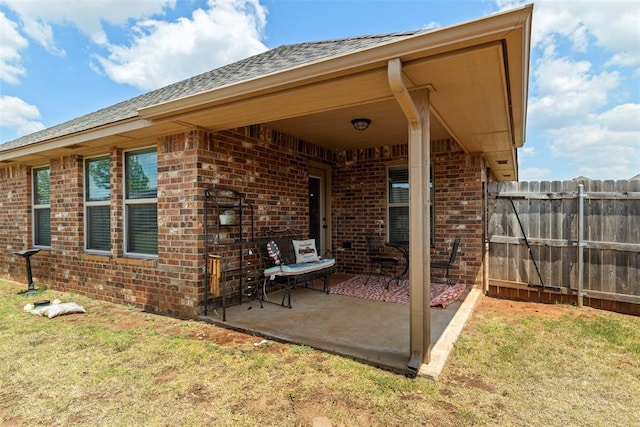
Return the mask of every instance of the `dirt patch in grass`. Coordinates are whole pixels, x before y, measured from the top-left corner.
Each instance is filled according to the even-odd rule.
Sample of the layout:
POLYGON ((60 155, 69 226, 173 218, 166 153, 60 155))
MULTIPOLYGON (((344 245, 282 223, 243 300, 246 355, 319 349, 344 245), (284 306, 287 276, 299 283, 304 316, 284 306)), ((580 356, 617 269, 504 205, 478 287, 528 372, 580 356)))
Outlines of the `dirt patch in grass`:
POLYGON ((70 324, 91 324, 98 325, 115 330, 129 330, 137 328, 143 328, 153 324, 154 329, 166 336, 183 336, 199 340, 210 341, 222 345, 227 345, 243 343, 249 340, 255 340, 255 337, 232 330, 218 327, 202 322, 186 320, 181 320, 163 316, 146 313, 134 308, 115 304, 101 306, 98 313, 90 311, 81 316, 68 316, 60 317, 57 321, 70 324))
MULTIPOLYGON (((538 303, 520 301, 516 301, 505 299, 485 297, 481 302, 479 309, 485 311, 494 311, 506 319, 511 320, 517 319, 526 316, 539 316, 551 319, 556 319, 570 312, 577 310, 577 307, 573 307, 568 305, 562 305, 538 303)), ((586 306, 583 314, 591 310, 586 306)))

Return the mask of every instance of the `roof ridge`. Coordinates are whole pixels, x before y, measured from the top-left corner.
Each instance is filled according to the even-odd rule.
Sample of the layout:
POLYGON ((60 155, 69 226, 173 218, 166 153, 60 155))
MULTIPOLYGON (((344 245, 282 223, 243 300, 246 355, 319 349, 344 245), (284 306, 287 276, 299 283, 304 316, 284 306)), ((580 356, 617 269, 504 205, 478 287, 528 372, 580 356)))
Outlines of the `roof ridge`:
POLYGON ((324 44, 329 44, 338 42, 362 40, 381 38, 398 37, 406 37, 417 34, 426 30, 409 30, 407 31, 403 31, 387 33, 376 33, 354 36, 320 40, 304 42, 285 44, 273 48, 272 50, 288 47, 305 45, 324 44))

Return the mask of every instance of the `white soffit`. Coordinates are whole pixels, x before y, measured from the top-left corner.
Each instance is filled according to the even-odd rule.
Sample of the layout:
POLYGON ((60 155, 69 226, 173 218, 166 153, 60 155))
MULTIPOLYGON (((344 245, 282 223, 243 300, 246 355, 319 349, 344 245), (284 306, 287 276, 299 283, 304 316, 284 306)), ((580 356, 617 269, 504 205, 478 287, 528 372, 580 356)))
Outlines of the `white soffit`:
POLYGON ((435 58, 405 64, 403 69, 408 79, 418 87, 430 84, 436 89, 431 94, 431 104, 467 152, 500 151, 509 150, 513 145, 510 129, 510 116, 507 89, 501 43, 492 43, 479 48, 467 49, 435 58))

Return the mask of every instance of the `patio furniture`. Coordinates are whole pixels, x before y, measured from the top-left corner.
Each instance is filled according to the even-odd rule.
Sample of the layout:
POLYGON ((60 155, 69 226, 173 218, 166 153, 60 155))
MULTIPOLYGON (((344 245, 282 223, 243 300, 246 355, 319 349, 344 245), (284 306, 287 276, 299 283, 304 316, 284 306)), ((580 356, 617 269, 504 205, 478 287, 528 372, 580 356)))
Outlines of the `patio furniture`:
MULTIPOLYGON (((387 272, 394 272, 393 277, 396 277, 395 273, 399 264, 399 258, 387 254, 383 240, 380 235, 373 233, 366 234, 367 250, 367 255, 369 259, 369 271, 365 285, 374 273, 376 267, 378 271, 377 278, 383 277, 387 272)), ((387 282, 387 287, 388 289, 389 282, 387 282)))
POLYGON ((328 252, 321 256, 317 254, 314 239, 305 239, 301 233, 290 230, 275 231, 269 230, 265 236, 258 239, 257 243, 262 263, 264 276, 262 297, 264 301, 271 302, 266 298, 268 289, 281 284, 285 291, 280 305, 285 306, 285 297, 287 301, 287 307, 291 309, 291 290, 296 286, 304 284, 309 289, 309 282, 313 283, 310 288, 320 290, 327 294, 329 293, 329 283, 330 275, 335 272, 335 259, 331 258, 328 252), (322 289, 317 289, 313 284, 318 279, 322 281, 322 289))
POLYGON ((402 272, 397 276, 398 280, 407 274, 409 267, 409 240, 393 240, 384 244, 399 251, 404 259, 404 263, 402 272))
POLYGON ((231 305, 259 299, 260 272, 256 267, 259 263, 259 257, 255 254, 253 206, 244 194, 233 189, 222 187, 212 187, 204 190, 205 272, 203 287, 204 291, 204 314, 207 315, 210 308, 222 308, 222 320, 226 322, 226 308, 231 305))
POLYGON ((460 238, 458 235, 454 240, 450 252, 448 261, 432 261, 430 265, 431 269, 442 269, 446 270, 445 279, 447 284, 451 284, 449 278, 449 274, 450 270, 454 267, 460 242, 460 238))
POLYGON ((31 248, 33 249, 26 249, 15 252, 12 254, 20 256, 24 258, 26 262, 26 270, 27 276, 28 286, 27 290, 20 293, 24 296, 31 296, 36 294, 35 286, 33 282, 31 265, 30 260, 31 256, 37 254, 41 249, 31 248))

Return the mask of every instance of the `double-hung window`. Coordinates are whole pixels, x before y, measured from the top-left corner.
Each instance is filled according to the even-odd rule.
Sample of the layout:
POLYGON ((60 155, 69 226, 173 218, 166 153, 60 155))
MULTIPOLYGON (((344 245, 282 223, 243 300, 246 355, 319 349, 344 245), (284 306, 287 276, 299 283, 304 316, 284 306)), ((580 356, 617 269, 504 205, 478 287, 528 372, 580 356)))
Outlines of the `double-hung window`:
POLYGON ((111 224, 110 219, 110 174, 111 162, 109 157, 92 158, 85 160, 85 246, 88 251, 95 251, 108 252, 111 248, 110 228, 111 224))
POLYGON ((408 168, 405 164, 401 166, 390 166, 388 170, 388 239, 391 241, 409 241, 409 185, 408 168))
MULTIPOLYGON (((389 166, 387 171, 388 177, 388 187, 387 191, 388 199, 387 207, 388 237, 390 241, 409 241, 409 173, 407 164, 397 166, 389 166)), ((430 204, 429 209, 431 229, 431 243, 433 246, 434 238, 434 218, 435 220, 433 198, 434 194, 433 187, 433 168, 430 168, 431 173, 429 187, 430 185, 430 204)))
POLYGON ((32 169, 33 187, 33 246, 46 247, 51 247, 50 212, 50 167, 42 167, 32 169))
POLYGON ((125 253, 131 255, 152 256, 158 254, 157 191, 157 150, 153 148, 125 153, 125 253))

